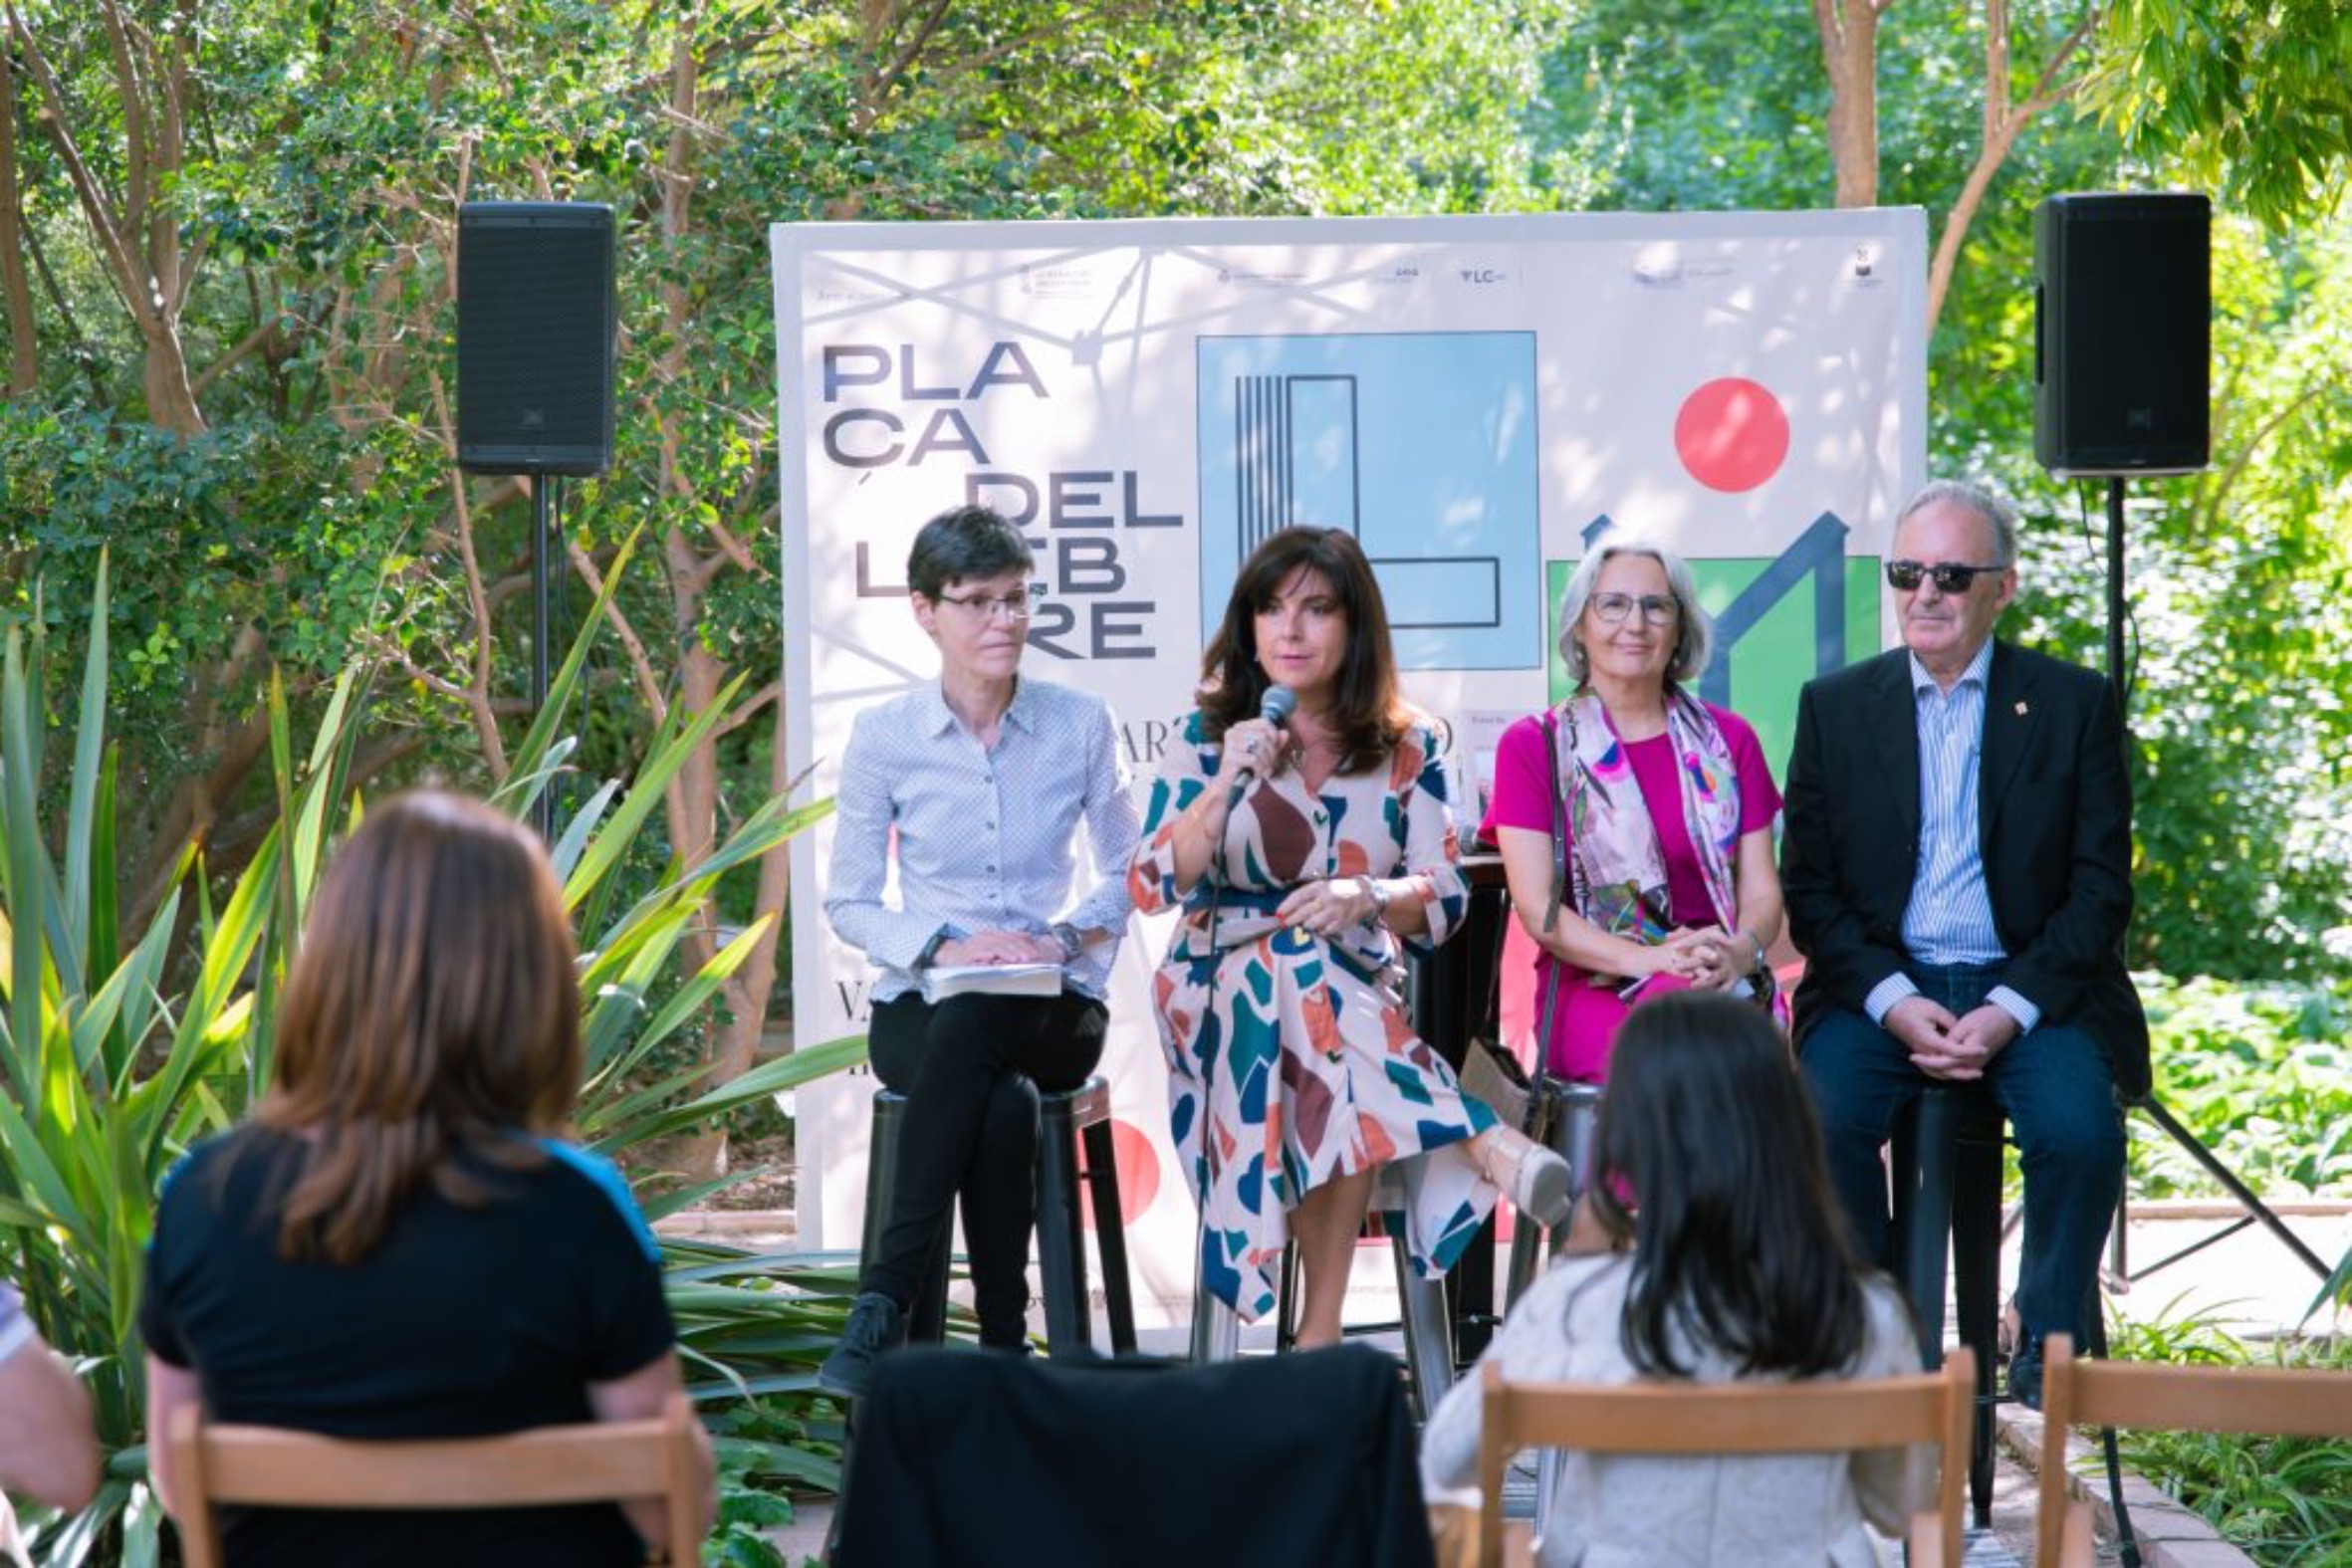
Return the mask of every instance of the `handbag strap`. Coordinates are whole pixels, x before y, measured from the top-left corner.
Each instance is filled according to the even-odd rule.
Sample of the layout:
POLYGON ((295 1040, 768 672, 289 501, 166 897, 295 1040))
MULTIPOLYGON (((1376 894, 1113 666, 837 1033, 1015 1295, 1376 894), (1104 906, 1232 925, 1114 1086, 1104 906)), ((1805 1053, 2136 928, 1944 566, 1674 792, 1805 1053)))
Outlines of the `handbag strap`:
MULTIPOLYGON (((1548 935, 1557 923, 1564 893, 1573 885, 1579 911, 1584 903, 1581 869, 1570 852, 1566 827, 1566 803, 1561 772, 1557 712, 1546 712, 1543 725, 1549 763, 1548 789, 1551 817, 1552 876, 1542 929, 1548 935)), ((1562 964, 1555 955, 1545 955, 1552 960, 1545 968, 1545 990, 1537 1016, 1536 1072, 1542 1072, 1552 1038, 1558 1006, 1562 964)))

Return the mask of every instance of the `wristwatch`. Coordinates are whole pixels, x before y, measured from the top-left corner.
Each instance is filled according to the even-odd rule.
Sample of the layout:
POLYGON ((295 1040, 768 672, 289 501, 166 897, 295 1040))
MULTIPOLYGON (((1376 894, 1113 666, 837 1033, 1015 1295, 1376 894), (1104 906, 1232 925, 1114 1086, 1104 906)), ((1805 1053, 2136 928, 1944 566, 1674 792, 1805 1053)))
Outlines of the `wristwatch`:
POLYGON ((1366 873, 1356 879, 1373 905, 1371 920, 1376 924, 1382 921, 1391 899, 1389 890, 1366 873))
POLYGON ((1062 961, 1066 964, 1075 962, 1084 952, 1086 945, 1084 937, 1073 924, 1065 921, 1056 923, 1049 929, 1059 944, 1062 952, 1062 961))
POLYGON ((945 943, 953 938, 952 929, 944 925, 935 931, 914 959, 911 968, 918 972, 929 968, 934 964, 938 951, 945 943))

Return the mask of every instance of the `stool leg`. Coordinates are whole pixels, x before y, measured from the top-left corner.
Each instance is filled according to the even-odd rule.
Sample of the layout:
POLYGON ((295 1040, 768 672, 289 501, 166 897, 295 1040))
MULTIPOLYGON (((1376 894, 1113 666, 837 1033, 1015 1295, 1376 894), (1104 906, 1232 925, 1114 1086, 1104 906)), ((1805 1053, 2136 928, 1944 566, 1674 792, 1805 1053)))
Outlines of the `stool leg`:
POLYGON ((932 1260, 923 1273, 925 1284, 922 1294, 911 1306, 908 1319, 908 1338, 911 1343, 943 1342, 946 1331, 946 1317, 952 1266, 953 1226, 951 1221, 940 1228, 933 1245, 932 1260))
POLYGON ((1286 1242, 1279 1278, 1276 1344, 1276 1354, 1287 1354, 1295 1348, 1296 1315, 1298 1307, 1300 1265, 1295 1241, 1286 1242))
POLYGON ((1239 1353, 1240 1320, 1237 1313, 1220 1298, 1196 1283, 1194 1302, 1190 1354, 1193 1363, 1228 1362, 1237 1358, 1239 1353))
POLYGON ((1114 1355, 1132 1355, 1137 1347, 1113 1134, 1107 1118, 1083 1128, 1081 1137, 1087 1187, 1095 1220, 1096 1243, 1101 1262, 1111 1343, 1114 1355))
POLYGON ((1058 1359, 1091 1351, 1082 1238, 1082 1219, 1078 1206, 1073 1143, 1067 1121, 1049 1115, 1042 1128, 1037 1169, 1037 1231, 1041 1281, 1045 1302, 1049 1356, 1058 1359))
POLYGON ((1998 1142, 1963 1136, 1956 1147, 1952 1221, 1954 1294, 1959 1338, 1976 1352, 1978 1385, 1970 1470, 1971 1497, 1978 1528, 1990 1528, 1995 1477, 1995 1353, 1999 1292, 2001 1147, 1998 1142))
POLYGON ((1952 1220, 1956 1153, 1954 1145, 1953 1107, 1946 1091, 1932 1088, 1922 1093, 1914 1108, 1909 1138, 1899 1125, 1894 1150, 1896 1212, 1899 1222, 1897 1257, 1918 1324, 1922 1364, 1931 1370, 1942 1366, 1946 1302, 1946 1247, 1952 1220))
MULTIPOLYGON (((866 1205, 861 1227, 860 1270, 876 1256, 889 1221, 897 1181, 899 1136, 905 1103, 904 1097, 883 1089, 875 1095, 870 1126, 866 1205)), ((946 1310, 952 1258, 953 1217, 942 1223, 922 1277, 926 1282, 921 1294, 909 1305, 908 1337, 911 1342, 938 1342, 945 1338, 946 1310)))
POLYGON ((1414 1271, 1406 1242, 1400 1237, 1392 1240, 1407 1365, 1410 1374, 1418 1420, 1425 1423, 1453 1381, 1454 1358, 1442 1279, 1424 1278, 1414 1271))
MULTIPOLYGON (((1525 1215, 1515 1214, 1513 1242, 1506 1273, 1504 1303, 1506 1312, 1515 1305, 1537 1271, 1539 1251, 1544 1238, 1540 1228, 1525 1215)), ((1546 1074, 1538 1074, 1535 1090, 1535 1109, 1531 1125, 1525 1130, 1534 1142, 1548 1146, 1562 1109, 1559 1081, 1546 1074)))

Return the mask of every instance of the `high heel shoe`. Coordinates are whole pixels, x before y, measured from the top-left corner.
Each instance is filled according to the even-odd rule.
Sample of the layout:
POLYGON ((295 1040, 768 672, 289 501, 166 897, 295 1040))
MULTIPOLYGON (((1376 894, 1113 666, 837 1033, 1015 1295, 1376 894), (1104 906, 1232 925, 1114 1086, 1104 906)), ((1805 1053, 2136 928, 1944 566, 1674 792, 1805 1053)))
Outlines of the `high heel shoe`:
POLYGON ((1515 1207, 1525 1216, 1547 1230, 1558 1230, 1568 1223, 1573 1203, 1573 1172, 1556 1152, 1541 1146, 1532 1146, 1522 1159, 1509 1189, 1515 1207))
POLYGON ((1487 1178, 1508 1193, 1517 1211, 1547 1230, 1557 1230, 1568 1222, 1574 1201, 1574 1177, 1571 1169, 1557 1153, 1510 1127, 1496 1127, 1475 1143, 1472 1150, 1487 1178))

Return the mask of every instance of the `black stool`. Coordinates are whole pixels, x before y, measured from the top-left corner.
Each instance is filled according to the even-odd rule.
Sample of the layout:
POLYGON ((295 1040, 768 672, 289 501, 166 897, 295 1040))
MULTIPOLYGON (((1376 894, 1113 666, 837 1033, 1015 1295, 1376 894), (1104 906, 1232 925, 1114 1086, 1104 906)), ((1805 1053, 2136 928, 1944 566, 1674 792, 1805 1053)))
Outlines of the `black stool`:
MULTIPOLYGON (((907 1102, 905 1095, 877 1085, 871 1104, 866 1190, 859 1255, 861 1274, 864 1264, 876 1255, 894 1204, 900 1133, 907 1102)), ((953 1230, 952 1222, 941 1227, 923 1275, 923 1289, 908 1309, 907 1334, 909 1342, 934 1342, 944 1339, 953 1230)))
POLYGON ((1978 1528, 1990 1528, 1994 1472, 1994 1367, 1999 1313, 2003 1115, 1983 1085, 1939 1084, 1928 1087, 1897 1121, 1889 1164, 1894 1176, 1894 1241, 1897 1272, 1914 1308, 1923 1363, 1930 1371, 1942 1366, 1946 1291, 1946 1239, 1950 1238, 1958 1337, 1977 1357, 1977 1394, 1970 1468, 1971 1499, 1978 1528))
POLYGON ((1136 1341, 1107 1083, 1097 1074, 1072 1091, 1041 1094, 1041 1128, 1037 1174, 1037 1231, 1042 1292, 1045 1299, 1049 1356, 1090 1353, 1090 1319, 1083 1232, 1084 1212, 1078 1197, 1081 1180, 1090 1198, 1102 1267, 1106 1314, 1114 1355, 1133 1355, 1136 1341))
MULTIPOLYGON (((1050 1356, 1060 1357, 1091 1350, 1083 1208, 1078 1197, 1081 1181, 1092 1200, 1113 1352, 1133 1354, 1136 1342, 1106 1080, 1097 1074, 1072 1091, 1040 1094, 1041 1123, 1036 1185, 1038 1250, 1050 1356)), ((893 1204, 899 1139, 907 1098, 886 1088, 877 1088, 872 1101, 866 1200, 861 1238, 861 1261, 875 1253, 893 1204)), ((920 1298, 909 1306, 908 1340, 933 1342, 944 1337, 953 1223, 941 1225, 920 1298)))
MULTIPOLYGON (((1404 1342, 1404 1363, 1417 1420, 1426 1421, 1455 1379, 1455 1349, 1444 1279, 1422 1277, 1414 1270, 1405 1238, 1399 1235, 1388 1238, 1396 1272, 1401 1317, 1397 1323, 1343 1324, 1342 1337, 1400 1331, 1404 1342)), ((1240 1317, 1219 1298, 1195 1285, 1190 1358, 1197 1364, 1238 1358, 1240 1317)), ((1298 1258, 1295 1242, 1287 1243, 1278 1282, 1276 1321, 1278 1355, 1294 1349, 1298 1258)))

